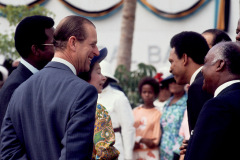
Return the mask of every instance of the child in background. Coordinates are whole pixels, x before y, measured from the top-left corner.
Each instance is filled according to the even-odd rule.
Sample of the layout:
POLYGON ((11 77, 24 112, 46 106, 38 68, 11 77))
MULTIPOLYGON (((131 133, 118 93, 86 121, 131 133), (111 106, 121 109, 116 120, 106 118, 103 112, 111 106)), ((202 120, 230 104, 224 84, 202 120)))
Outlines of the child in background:
POLYGON ((157 109, 155 107, 153 103, 157 96, 159 91, 159 85, 157 81, 153 78, 149 77, 144 77, 140 82, 138 87, 139 91, 139 92, 144 102, 145 103, 133 109, 134 119, 134 126, 136 129, 136 137, 134 149, 133 158, 135 160, 159 160, 159 151, 158 146, 161 134, 160 126, 160 122, 161 112, 157 109))

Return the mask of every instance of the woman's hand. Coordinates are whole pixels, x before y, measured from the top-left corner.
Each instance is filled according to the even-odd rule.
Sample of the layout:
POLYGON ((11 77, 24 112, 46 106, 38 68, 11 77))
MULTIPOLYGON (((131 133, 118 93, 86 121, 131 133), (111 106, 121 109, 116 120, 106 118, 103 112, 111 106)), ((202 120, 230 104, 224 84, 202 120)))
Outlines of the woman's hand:
POLYGON ((155 148, 156 146, 156 145, 153 141, 157 139, 155 138, 150 138, 152 139, 148 138, 142 138, 140 141, 140 143, 144 143, 148 148, 155 148))

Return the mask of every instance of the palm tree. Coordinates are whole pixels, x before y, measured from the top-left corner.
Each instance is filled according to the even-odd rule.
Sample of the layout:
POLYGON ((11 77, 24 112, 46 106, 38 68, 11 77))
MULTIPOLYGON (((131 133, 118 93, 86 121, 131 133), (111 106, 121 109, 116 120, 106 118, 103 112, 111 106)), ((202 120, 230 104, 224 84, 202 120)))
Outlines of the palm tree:
POLYGON ((124 65, 128 71, 130 71, 131 65, 132 46, 133 36, 134 31, 135 13, 137 0, 124 0, 123 5, 123 12, 122 19, 121 34, 120 43, 118 51, 117 60, 117 66, 122 65, 124 65))

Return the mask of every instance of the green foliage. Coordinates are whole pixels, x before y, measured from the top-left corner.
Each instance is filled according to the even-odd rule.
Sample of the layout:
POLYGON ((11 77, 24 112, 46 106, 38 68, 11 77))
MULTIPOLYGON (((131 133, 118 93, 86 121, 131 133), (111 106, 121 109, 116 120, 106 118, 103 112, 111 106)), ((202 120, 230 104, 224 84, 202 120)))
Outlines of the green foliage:
POLYGON ((17 54, 15 47, 14 49, 14 41, 13 36, 14 38, 14 33, 10 34, 12 35, 5 34, 1 34, 0 32, 0 54, 2 54, 9 58, 12 57, 14 57, 14 54, 16 58, 17 54))
POLYGON ((133 108, 140 104, 141 102, 141 98, 138 92, 138 84, 139 82, 142 78, 147 76, 152 77, 156 74, 156 70, 154 66, 150 65, 147 65, 143 63, 139 63, 141 64, 138 64, 138 69, 134 71, 128 71, 124 65, 120 65, 116 68, 115 75, 115 76, 119 81, 120 86, 122 87, 128 98, 132 107, 133 108))
MULTIPOLYGON (((51 12, 45 8, 39 5, 35 5, 34 7, 30 8, 29 7, 24 5, 22 6, 14 6, 10 5, 3 8, 0 8, 0 15, 4 16, 8 21, 11 27, 15 28, 18 23, 24 18, 28 16, 39 15, 47 16, 55 18, 53 17, 55 17, 54 13, 51 12)), ((0 34, 0 54, 2 54, 6 56, 7 58, 11 58, 15 59, 15 58, 19 57, 14 45, 14 31, 10 28, 8 32, 10 33, 8 33, 0 34)))

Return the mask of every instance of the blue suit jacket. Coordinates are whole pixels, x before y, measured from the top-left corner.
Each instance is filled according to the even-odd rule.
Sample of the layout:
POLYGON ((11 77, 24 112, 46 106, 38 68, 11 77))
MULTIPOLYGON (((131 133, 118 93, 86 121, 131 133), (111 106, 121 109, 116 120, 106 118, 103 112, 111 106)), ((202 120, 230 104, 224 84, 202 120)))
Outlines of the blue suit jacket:
POLYGON ((1 126, 8 104, 13 93, 18 86, 26 80, 32 75, 32 72, 26 67, 24 65, 20 63, 16 69, 14 70, 13 71, 8 78, 1 89, 0 90, 0 126, 1 126))
POLYGON ((91 157, 93 146, 93 137, 95 117, 97 94, 96 88, 82 80, 72 73, 72 71, 64 64, 57 62, 50 62, 46 67, 31 77, 16 89, 11 99, 3 122, 1 135, 2 139, 1 152, 2 158, 7 159, 16 159, 53 160, 59 159, 63 160, 68 159, 78 159, 80 160, 91 159, 91 157))
POLYGON ((226 88, 216 97, 206 102, 201 111, 195 127, 194 132, 189 142, 186 155, 185 156, 185 160, 234 160, 239 159, 240 132, 239 126, 240 124, 240 83, 236 83, 226 88))

